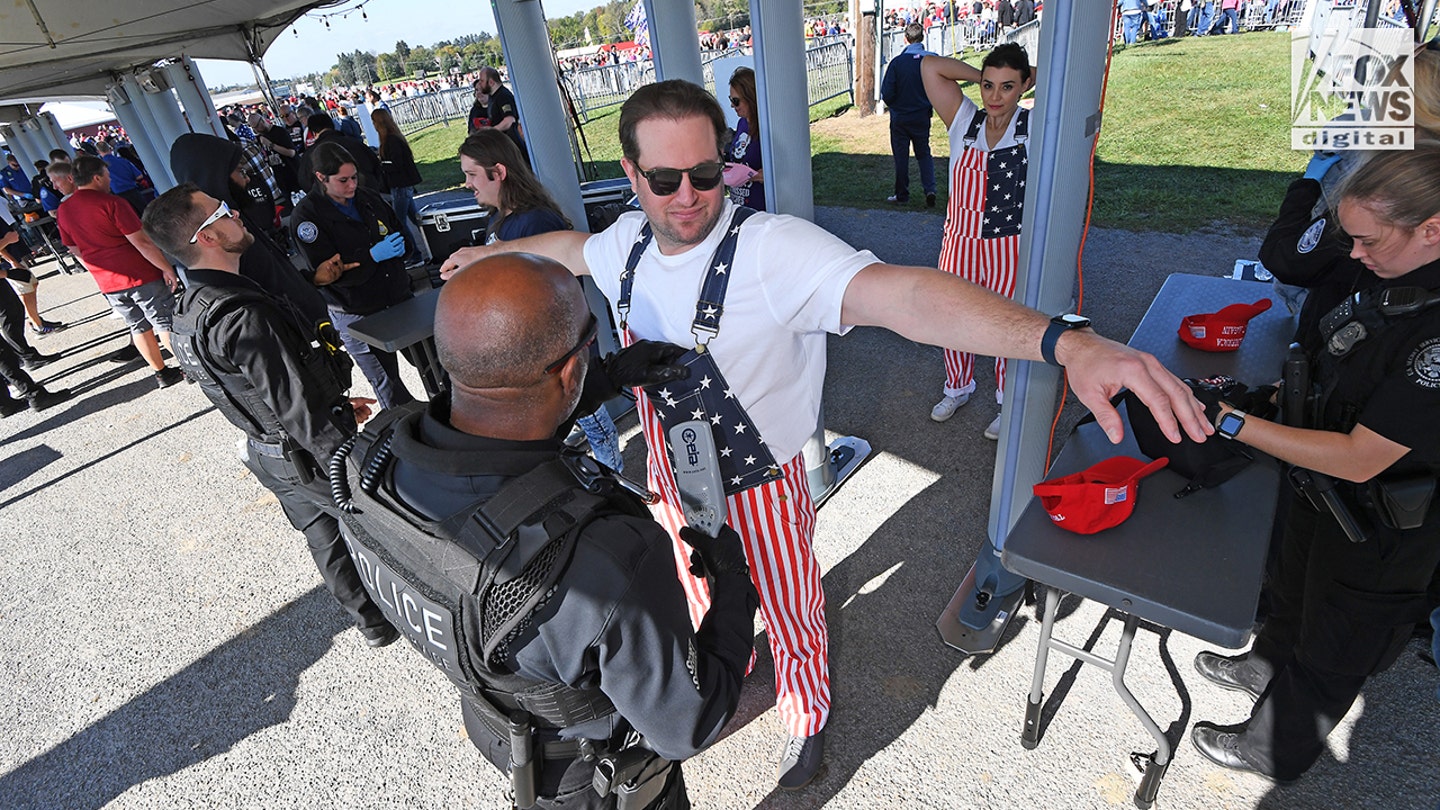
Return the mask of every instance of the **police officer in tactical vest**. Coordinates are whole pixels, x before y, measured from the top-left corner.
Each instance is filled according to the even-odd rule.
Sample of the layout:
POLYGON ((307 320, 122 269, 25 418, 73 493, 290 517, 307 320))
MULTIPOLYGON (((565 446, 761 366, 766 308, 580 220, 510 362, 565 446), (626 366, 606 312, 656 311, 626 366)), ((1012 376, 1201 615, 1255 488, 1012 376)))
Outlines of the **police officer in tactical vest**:
POLYGON ((357 420, 368 418, 371 400, 347 398, 352 363, 338 348, 338 337, 317 334, 314 323, 284 299, 274 296, 239 274, 240 257, 255 239, 228 206, 187 183, 167 192, 148 206, 142 222, 145 233, 165 252, 188 266, 187 288, 177 307, 172 336, 177 362, 229 421, 245 432, 244 463, 277 498, 291 524, 303 533, 328 589, 352 617, 369 646, 378 647, 394 642, 399 635, 367 594, 342 541, 323 466, 339 446, 357 432, 357 420))
MULTIPOLYGON (((348 469, 332 466, 345 534, 365 585, 406 638, 459 687, 468 737, 495 766, 508 773, 515 807, 689 808, 679 763, 714 742, 736 709, 753 642, 753 619, 758 602, 738 535, 725 527, 717 538, 685 529, 697 569, 707 572, 715 601, 698 630, 692 627, 668 538, 641 501, 592 459, 564 448, 557 431, 573 413, 586 377, 596 326, 574 277, 560 264, 528 254, 500 254, 457 274, 439 293, 435 329, 438 355, 453 384, 448 400, 390 410, 368 425, 349 455, 348 469)), ((631 384, 655 383, 680 370, 641 346, 629 349, 629 363, 606 362, 606 372, 631 384)))

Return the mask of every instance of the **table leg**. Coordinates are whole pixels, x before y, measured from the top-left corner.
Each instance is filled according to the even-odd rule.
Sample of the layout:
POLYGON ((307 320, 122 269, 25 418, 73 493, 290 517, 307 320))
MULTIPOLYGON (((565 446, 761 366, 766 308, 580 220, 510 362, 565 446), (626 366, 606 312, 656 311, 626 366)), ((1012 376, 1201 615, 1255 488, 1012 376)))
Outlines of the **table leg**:
POLYGON ((428 399, 432 401, 445 392, 448 387, 447 376, 438 359, 438 355, 433 338, 426 338, 403 348, 402 351, 410 362, 415 366, 420 375, 428 399))
POLYGON ((1041 635, 1038 647, 1031 689, 1028 699, 1021 739, 1022 746, 1030 751, 1039 745, 1039 726, 1044 696, 1044 677, 1052 638, 1053 628, 1062 594, 1058 588, 1046 587, 1046 601, 1042 617, 1041 635))
POLYGON ((1141 808, 1148 808, 1152 806, 1171 759, 1172 753, 1168 738, 1126 686, 1124 678, 1133 640, 1140 618, 1126 613, 1124 627, 1111 672, 1113 687, 1127 706, 1156 741, 1158 749, 1150 757, 1141 782, 1135 794, 1135 804, 1141 808))

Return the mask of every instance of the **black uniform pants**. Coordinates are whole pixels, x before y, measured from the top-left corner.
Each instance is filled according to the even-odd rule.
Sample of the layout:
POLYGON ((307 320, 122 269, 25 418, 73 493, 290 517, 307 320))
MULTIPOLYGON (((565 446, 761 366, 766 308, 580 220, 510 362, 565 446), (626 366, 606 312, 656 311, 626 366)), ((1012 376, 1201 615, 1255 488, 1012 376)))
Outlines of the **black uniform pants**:
POLYGON ((1423 619, 1428 604, 1426 591, 1440 558, 1436 532, 1440 527, 1440 503, 1432 506, 1426 525, 1404 533, 1375 524, 1367 543, 1351 543, 1330 514, 1316 511, 1302 499, 1294 500, 1287 511, 1276 573, 1269 585, 1272 608, 1248 656, 1275 674, 1257 702, 1240 740, 1240 752, 1259 768, 1282 780, 1299 778, 1323 753, 1325 738, 1350 708, 1368 677, 1389 667, 1400 655, 1416 622, 1423 619))
POLYGON ((305 484, 290 461, 263 455, 247 444, 245 463, 263 485, 275 495, 291 525, 305 535, 311 554, 328 590, 353 619, 362 632, 382 629, 389 624, 380 609, 371 601, 340 533, 339 524, 329 505, 329 497, 324 479, 319 477, 305 484))
POLYGON ((0 281, 0 337, 20 358, 32 358, 40 353, 30 345, 25 336, 26 315, 23 304, 12 286, 8 283, 0 281))
POLYGON ((12 385, 20 398, 30 398, 43 390, 23 368, 21 356, 6 341, 0 340, 0 374, 8 385, 0 384, 0 405, 12 406, 16 401, 9 390, 12 385))

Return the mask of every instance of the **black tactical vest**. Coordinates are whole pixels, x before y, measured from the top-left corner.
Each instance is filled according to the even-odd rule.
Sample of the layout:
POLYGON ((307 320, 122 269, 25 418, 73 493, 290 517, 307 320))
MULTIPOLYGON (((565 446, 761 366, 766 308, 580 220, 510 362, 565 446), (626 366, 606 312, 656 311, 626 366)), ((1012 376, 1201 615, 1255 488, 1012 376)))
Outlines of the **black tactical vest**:
MULTIPOLYGON (((202 285, 186 293, 172 323, 172 345, 177 362, 226 418, 252 438, 266 443, 283 443, 288 437, 274 411, 242 375, 224 370, 207 351, 206 344, 211 326, 221 316, 246 305, 258 304, 281 313, 286 312, 284 303, 261 292, 242 288, 202 285)), ((293 348, 302 360, 307 386, 322 386, 324 401, 342 402, 348 387, 351 362, 347 356, 333 352, 302 328, 303 318, 291 315, 297 343, 293 348)))
POLYGON ((331 464, 331 479, 342 514, 343 534, 368 592, 399 631, 473 702, 490 728, 503 738, 507 717, 517 709, 529 713, 538 728, 558 729, 608 716, 615 708, 601 690, 533 680, 515 673, 509 659, 509 645, 527 629, 534 614, 548 602, 572 558, 579 535, 590 522, 605 514, 649 515, 643 504, 614 484, 592 460, 580 454, 566 454, 506 483, 495 496, 439 521, 425 519, 398 501, 389 485, 390 442, 396 430, 413 429, 423 402, 383 412, 358 438, 354 448, 342 447, 331 464))

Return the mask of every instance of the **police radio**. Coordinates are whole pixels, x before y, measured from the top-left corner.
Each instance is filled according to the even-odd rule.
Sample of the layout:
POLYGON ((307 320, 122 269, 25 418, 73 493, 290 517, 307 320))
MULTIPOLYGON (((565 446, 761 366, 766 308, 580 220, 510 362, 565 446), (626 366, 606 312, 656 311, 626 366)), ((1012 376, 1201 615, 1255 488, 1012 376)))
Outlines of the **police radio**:
POLYGON ((726 501, 716 448, 709 422, 705 420, 693 420, 674 425, 669 431, 669 444, 672 452, 674 473, 684 515, 689 526, 712 537, 716 537, 725 523, 727 515, 726 501))

